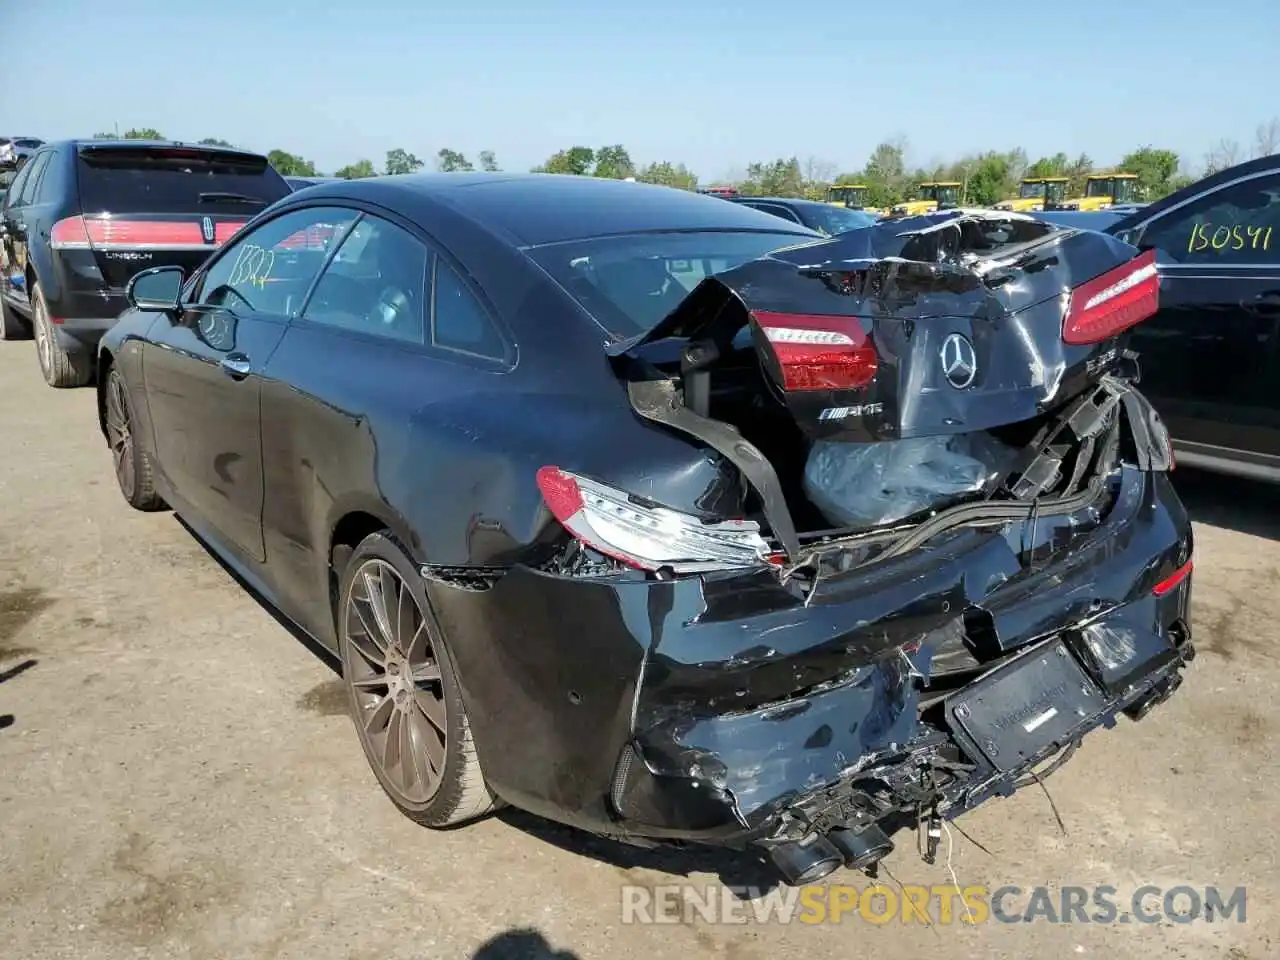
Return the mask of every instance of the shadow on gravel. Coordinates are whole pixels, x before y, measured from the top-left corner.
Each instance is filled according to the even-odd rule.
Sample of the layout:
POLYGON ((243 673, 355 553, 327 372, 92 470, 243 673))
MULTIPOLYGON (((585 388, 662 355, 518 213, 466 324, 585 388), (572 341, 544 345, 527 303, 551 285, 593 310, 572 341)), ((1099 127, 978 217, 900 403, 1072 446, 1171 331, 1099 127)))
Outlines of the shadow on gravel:
POLYGON ((495 814, 499 820, 537 839, 574 854, 608 864, 620 870, 643 869, 684 877, 699 873, 716 875, 724 886, 749 889, 762 895, 780 884, 777 873, 760 859, 747 853, 711 847, 665 845, 653 848, 643 848, 597 836, 541 818, 508 806, 495 814))
POLYGON ((29 669, 37 665, 38 661, 34 659, 28 659, 12 667, 0 670, 0 684, 10 680, 29 669))
POLYGON ((1173 474, 1174 485, 1193 521, 1265 538, 1280 540, 1280 487, 1268 483, 1212 473, 1179 466, 1173 474))
POLYGON ((213 560, 252 598, 283 628, 333 671, 340 674, 340 661, 312 637, 300 628, 276 608, 234 569, 219 557, 192 527, 175 514, 174 519, 213 560))
POLYGON ((14 658, 33 652, 28 648, 18 646, 13 642, 22 628, 55 602, 40 589, 19 588, 0 592, 0 660, 14 658))
POLYGON ((570 951, 555 950, 539 931, 528 929, 506 931, 481 945, 472 956, 472 960, 580 960, 578 955, 570 951))

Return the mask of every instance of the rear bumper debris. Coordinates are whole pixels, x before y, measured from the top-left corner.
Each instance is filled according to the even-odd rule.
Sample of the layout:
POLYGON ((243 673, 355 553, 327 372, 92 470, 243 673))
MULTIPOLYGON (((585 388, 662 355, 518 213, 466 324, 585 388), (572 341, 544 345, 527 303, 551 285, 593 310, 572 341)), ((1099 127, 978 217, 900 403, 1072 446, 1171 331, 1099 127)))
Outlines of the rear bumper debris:
POLYGON ((1026 784, 1036 766, 1073 749, 1085 735, 1125 713, 1137 719, 1173 693, 1193 652, 1189 626, 1191 527, 1167 475, 1126 466, 1117 475, 1106 507, 950 532, 907 553, 825 580, 804 597, 769 571, 671 579, 558 576, 517 565, 482 589, 428 582, 446 632, 469 640, 455 652, 485 776, 500 795, 525 809, 587 830, 635 842, 682 840, 768 850, 788 880, 802 882, 817 861, 866 867, 885 852, 891 830, 905 824, 936 823, 1026 784))

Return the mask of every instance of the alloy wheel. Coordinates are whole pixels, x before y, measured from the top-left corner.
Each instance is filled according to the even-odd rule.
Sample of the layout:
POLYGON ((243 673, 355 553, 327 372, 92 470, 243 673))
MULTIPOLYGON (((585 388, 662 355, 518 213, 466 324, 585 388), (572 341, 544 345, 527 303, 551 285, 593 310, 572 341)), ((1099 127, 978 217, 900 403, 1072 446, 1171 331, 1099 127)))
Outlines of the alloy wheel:
POLYGON ((135 482, 135 464, 131 423, 123 378, 114 370, 108 380, 105 402, 105 423, 117 478, 121 490, 128 496, 133 493, 135 482))
POLYGON ((437 792, 444 772, 448 734, 447 713, 441 673, 427 622, 411 591, 392 565, 375 558, 364 561, 355 573, 348 593, 343 618, 344 638, 349 651, 345 673, 356 711, 356 724, 372 762, 378 766, 381 779, 407 804, 424 804, 437 792))
POLYGON ((48 381, 53 364, 52 351, 52 335, 42 300, 38 298, 34 305, 34 330, 37 342, 38 360, 43 374, 48 381))

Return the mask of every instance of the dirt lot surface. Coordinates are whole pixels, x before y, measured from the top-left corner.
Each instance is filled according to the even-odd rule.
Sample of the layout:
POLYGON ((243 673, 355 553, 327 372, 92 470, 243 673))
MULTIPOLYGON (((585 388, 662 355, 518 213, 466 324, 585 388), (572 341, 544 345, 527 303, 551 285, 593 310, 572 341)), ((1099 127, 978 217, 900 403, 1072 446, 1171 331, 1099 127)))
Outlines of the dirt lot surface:
MULTIPOLYGON (((991 855, 957 836, 953 864, 961 885, 1114 885, 1121 901, 1140 885, 1247 888, 1246 922, 939 924, 869 923, 853 914, 838 924, 716 924, 694 915, 655 927, 622 923, 622 887, 676 883, 742 882, 735 864, 716 859, 638 854, 517 814, 504 814, 460 831, 432 833, 401 817, 380 791, 360 754, 335 671, 244 592, 170 514, 135 514, 121 500, 95 423, 92 390, 55 391, 40 382, 31 343, 0 343, 0 904, 0 956, 8 958, 321 958, 540 957, 757 960, 786 957, 1220 958, 1262 960, 1280 955, 1276 738, 1280 728, 1280 625, 1273 612, 1280 585, 1280 491, 1181 472, 1177 479, 1198 522, 1194 626, 1200 651, 1178 696, 1144 720, 1097 733, 1048 785, 1067 832, 1062 835, 1044 793, 1033 789, 975 811, 961 824, 991 855)), ((946 867, 922 863, 902 836, 888 869, 903 884, 948 884, 946 867)))

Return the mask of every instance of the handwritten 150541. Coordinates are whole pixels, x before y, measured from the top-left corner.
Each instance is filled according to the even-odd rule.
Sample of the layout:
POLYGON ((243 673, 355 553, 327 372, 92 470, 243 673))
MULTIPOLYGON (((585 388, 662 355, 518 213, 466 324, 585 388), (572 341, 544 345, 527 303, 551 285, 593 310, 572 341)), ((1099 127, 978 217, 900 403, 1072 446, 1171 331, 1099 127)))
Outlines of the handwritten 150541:
POLYGON ((1244 250, 1265 251, 1270 249, 1273 227, 1263 227, 1240 224, 1231 226, 1223 225, 1216 227, 1209 223, 1202 223, 1194 226, 1188 241, 1187 252, 1200 252, 1211 250, 1215 252, 1244 250))

